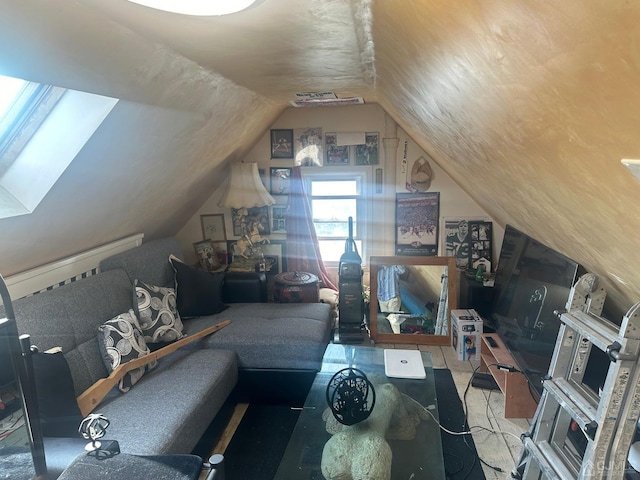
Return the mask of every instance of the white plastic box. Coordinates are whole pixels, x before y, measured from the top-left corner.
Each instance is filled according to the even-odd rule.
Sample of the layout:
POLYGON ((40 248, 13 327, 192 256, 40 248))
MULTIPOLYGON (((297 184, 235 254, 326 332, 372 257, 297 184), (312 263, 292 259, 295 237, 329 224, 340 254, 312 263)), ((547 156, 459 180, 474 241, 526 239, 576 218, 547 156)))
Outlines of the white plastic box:
POLYGON ((465 361, 468 360, 480 360, 480 355, 481 335, 483 332, 483 320, 474 309, 451 310, 451 345, 459 360, 465 361))

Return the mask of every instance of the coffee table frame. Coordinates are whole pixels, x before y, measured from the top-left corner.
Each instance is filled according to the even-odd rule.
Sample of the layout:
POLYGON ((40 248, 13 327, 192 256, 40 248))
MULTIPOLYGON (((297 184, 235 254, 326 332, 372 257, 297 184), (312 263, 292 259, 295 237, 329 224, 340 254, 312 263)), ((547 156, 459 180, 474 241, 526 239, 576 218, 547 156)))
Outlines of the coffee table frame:
MULTIPOLYGON (((322 415, 327 408, 326 395, 326 387, 333 374, 342 369, 351 366, 363 371, 374 385, 392 383, 404 394, 409 396, 427 408, 438 419, 437 404, 431 356, 429 352, 421 352, 427 376, 425 380, 387 378, 384 373, 383 349, 363 346, 330 344, 325 352, 321 371, 316 375, 274 480, 322 480, 321 465, 322 451, 325 443, 331 436, 326 430, 322 415)), ((391 478, 434 479, 445 478, 442 446, 439 428, 430 416, 418 426, 415 440, 387 440, 393 452, 392 471, 391 478)))

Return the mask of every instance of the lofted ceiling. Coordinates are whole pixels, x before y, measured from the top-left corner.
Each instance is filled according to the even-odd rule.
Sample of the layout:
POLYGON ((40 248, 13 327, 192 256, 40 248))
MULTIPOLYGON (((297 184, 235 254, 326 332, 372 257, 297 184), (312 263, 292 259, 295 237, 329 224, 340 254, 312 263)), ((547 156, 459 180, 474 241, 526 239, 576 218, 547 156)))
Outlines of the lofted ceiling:
POLYGON ((73 253, 141 230, 148 239, 176 233, 219 184, 225 163, 240 159, 279 116, 297 91, 334 91, 341 97, 362 96, 367 103, 378 103, 499 225, 511 224, 598 272, 617 311, 623 312, 640 299, 640 183, 620 163, 621 158, 640 158, 640 4, 626 0, 348 0, 264 0, 234 16, 199 18, 159 12, 122 0, 0 0, 0 73, 124 99, 97 137, 93 137, 35 214, 0 221, 0 270, 6 275, 73 253))

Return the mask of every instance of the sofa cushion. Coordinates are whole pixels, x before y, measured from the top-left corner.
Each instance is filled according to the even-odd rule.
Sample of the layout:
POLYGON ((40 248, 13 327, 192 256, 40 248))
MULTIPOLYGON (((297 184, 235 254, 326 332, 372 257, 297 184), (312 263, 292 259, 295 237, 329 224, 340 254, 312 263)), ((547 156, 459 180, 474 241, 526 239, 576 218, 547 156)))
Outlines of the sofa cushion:
POLYGON ((221 299, 222 284, 224 277, 224 272, 209 272, 197 269, 185 264, 174 256, 170 256, 169 260, 175 272, 177 301, 177 307, 180 314, 183 318, 195 317, 219 313, 227 308, 221 299))
POLYGON ((132 308, 132 283, 124 270, 118 269, 104 272, 31 296, 15 300, 13 304, 19 333, 31 335, 31 343, 43 351, 60 346, 69 365, 72 374, 76 395, 79 395, 101 378, 108 375, 98 346, 97 329, 102 323, 132 308))
POLYGON ((129 454, 144 455, 190 453, 233 390, 237 382, 238 372, 235 352, 217 349, 200 349, 194 350, 183 348, 159 360, 157 368, 149 372, 126 395, 116 392, 101 403, 98 411, 106 416, 111 423, 107 433, 110 438, 118 440, 122 451, 129 454))
POLYGON ((238 356, 238 367, 245 369, 320 370, 324 351, 330 340, 331 329, 330 308, 328 304, 317 303, 278 304, 274 303, 236 303, 220 314, 193 319, 185 323, 185 333, 192 334, 224 320, 231 320, 231 323, 214 334, 204 338, 202 344, 209 348, 221 348, 235 351, 238 356))
MULTIPOLYGON (((120 315, 106 322, 98 328, 98 342, 107 370, 111 372, 120 365, 144 356, 150 353, 133 310, 120 315)), ((146 371, 155 367, 158 363, 154 361, 144 366, 127 372, 119 382, 118 387, 123 392, 128 392, 134 384, 140 380, 146 371)))
POLYGON ((133 307, 138 318, 140 327, 147 343, 171 342, 183 338, 183 325, 176 307, 176 300, 175 289, 171 288, 149 285, 136 279, 134 283, 134 296, 133 307))

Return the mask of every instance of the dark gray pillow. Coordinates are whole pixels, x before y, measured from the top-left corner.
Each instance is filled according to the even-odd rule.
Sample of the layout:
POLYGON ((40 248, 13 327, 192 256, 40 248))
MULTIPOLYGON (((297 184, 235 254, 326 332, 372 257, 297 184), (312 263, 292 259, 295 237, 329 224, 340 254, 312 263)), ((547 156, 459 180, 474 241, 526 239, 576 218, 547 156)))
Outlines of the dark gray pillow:
POLYGON ((176 274, 176 284, 177 306, 179 312, 182 318, 194 317, 215 314, 221 312, 227 308, 221 299, 221 294, 222 284, 224 277, 224 272, 210 272, 197 269, 185 264, 176 257, 172 255, 169 260, 176 274))
POLYGON ((134 284, 134 300, 133 304, 135 313, 138 318, 140 327, 147 343, 166 343, 175 341, 183 337, 183 325, 176 306, 176 300, 175 289, 148 285, 135 279, 134 284))
MULTIPOLYGON (((149 354, 150 350, 145 341, 136 317, 135 313, 132 309, 125 313, 117 316, 98 327, 98 343, 106 368, 110 373, 120 365, 149 354)), ((140 380, 146 371, 153 369, 157 366, 157 361, 153 361, 145 366, 129 371, 119 382, 118 388, 123 392, 129 391, 132 386, 140 380)))

